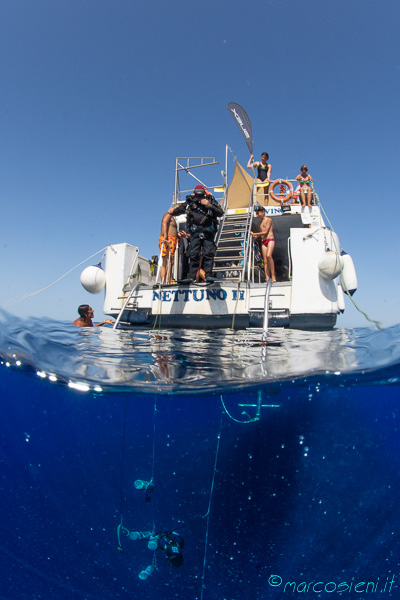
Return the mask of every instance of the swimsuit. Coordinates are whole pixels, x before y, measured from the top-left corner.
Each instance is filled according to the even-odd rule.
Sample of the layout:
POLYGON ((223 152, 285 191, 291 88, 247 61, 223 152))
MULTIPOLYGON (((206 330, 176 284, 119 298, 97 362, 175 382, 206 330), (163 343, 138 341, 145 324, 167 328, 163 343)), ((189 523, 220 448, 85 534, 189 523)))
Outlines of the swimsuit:
MULTIPOLYGON (((174 255, 179 238, 174 236, 168 235, 167 240, 169 244, 169 247, 167 244, 163 244, 162 253, 162 257, 168 256, 170 250, 171 256, 175 256, 174 255)), ((161 235, 160 234, 159 243, 159 248, 161 251, 161 248, 163 240, 163 236, 161 235)))
POLYGON ((273 238, 268 238, 270 239, 262 240, 262 244, 266 246, 268 246, 269 241, 270 242, 274 242, 276 240, 273 238))
POLYGON ((269 166, 268 162, 265 166, 263 164, 259 164, 257 167, 257 171, 258 173, 257 177, 263 182, 267 179, 267 175, 269 166))

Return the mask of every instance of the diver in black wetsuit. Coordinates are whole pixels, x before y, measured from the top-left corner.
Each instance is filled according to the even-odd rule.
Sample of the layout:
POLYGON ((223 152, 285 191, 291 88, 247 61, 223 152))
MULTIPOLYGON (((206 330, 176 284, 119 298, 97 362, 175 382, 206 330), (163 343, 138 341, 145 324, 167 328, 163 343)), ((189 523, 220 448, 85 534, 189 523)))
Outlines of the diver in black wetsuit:
POLYGON ((190 277, 195 282, 200 265, 200 258, 203 257, 202 267, 205 273, 206 281, 211 278, 214 258, 216 251, 215 237, 218 229, 218 217, 222 217, 224 212, 213 196, 205 190, 204 186, 198 185, 195 189, 193 194, 186 196, 186 202, 169 209, 169 214, 177 216, 186 212, 187 218, 187 228, 190 235, 190 263, 189 265, 190 277))
POLYGON ((152 539, 156 537, 158 541, 158 545, 157 550, 160 550, 164 552, 169 566, 176 568, 180 567, 183 563, 183 556, 181 551, 184 545, 184 541, 182 537, 175 532, 161 532, 152 537, 152 539))
POLYGON ((129 536, 131 540, 145 540, 149 549, 155 552, 157 550, 164 552, 169 566, 176 568, 182 566, 183 560, 182 549, 184 545, 184 540, 179 534, 173 531, 163 531, 156 533, 136 531, 129 532, 128 530, 125 530, 125 534, 129 536))

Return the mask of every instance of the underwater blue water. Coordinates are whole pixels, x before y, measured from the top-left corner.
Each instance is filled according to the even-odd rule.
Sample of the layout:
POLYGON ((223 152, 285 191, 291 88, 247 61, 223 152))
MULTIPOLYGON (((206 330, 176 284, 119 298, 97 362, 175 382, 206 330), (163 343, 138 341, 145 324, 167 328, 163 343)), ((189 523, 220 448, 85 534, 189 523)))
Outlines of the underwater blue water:
POLYGON ((261 332, 113 331, 103 328, 88 330, 49 320, 19 320, 3 314, 0 331, 1 462, 0 471, 0 599, 186 599, 215 600, 358 597, 398 598, 400 593, 400 401, 400 325, 383 331, 361 329, 320 332, 270 331, 265 339, 261 332), (150 552, 145 541, 132 541, 122 530, 120 552, 116 532, 120 521, 128 531, 176 531, 184 538, 183 565, 176 569, 169 567, 162 551, 150 552), (134 480, 154 477, 154 490, 147 494, 134 488, 134 480), (157 570, 144 581, 137 576, 156 558, 157 570))

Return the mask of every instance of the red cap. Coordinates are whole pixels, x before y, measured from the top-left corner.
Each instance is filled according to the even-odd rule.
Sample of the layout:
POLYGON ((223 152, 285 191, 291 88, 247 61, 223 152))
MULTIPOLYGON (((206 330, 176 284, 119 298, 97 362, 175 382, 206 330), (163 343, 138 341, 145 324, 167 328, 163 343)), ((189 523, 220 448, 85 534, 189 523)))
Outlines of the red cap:
POLYGON ((202 185, 198 185, 193 189, 197 190, 195 189, 201 189, 205 190, 205 187, 202 185))

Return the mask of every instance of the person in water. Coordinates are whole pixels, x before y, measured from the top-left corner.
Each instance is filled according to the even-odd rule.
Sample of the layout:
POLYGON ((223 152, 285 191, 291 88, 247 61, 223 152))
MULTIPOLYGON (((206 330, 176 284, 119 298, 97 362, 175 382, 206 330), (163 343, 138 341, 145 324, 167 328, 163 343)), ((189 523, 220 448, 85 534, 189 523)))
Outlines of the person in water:
POLYGON ((308 169, 306 165, 302 165, 300 168, 301 173, 296 176, 295 180, 299 181, 300 187, 300 195, 301 207, 306 207, 307 206, 311 208, 312 204, 313 193, 312 184, 313 180, 310 174, 308 174, 308 169))
POLYGON ((171 213, 169 211, 164 214, 161 223, 161 231, 159 241, 159 248, 161 252, 162 260, 162 265, 160 271, 161 284, 172 284, 173 280, 172 275, 175 252, 179 238, 178 233, 177 224, 171 213))
POLYGON ((187 225, 187 230, 190 237, 189 271, 191 280, 197 283, 198 279, 201 257, 205 280, 211 280, 211 276, 216 248, 215 239, 218 228, 218 218, 223 216, 224 212, 214 197, 207 191, 203 185, 197 185, 192 194, 186 196, 186 202, 178 205, 169 209, 169 214, 175 216, 186 213, 187 225))
POLYGON ((273 226, 272 219, 266 216, 264 207, 259 205, 255 207, 255 211, 257 219, 261 219, 258 224, 259 232, 252 231, 251 234, 254 239, 260 239, 261 251, 263 259, 266 281, 267 281, 271 278, 272 282, 276 282, 275 268, 274 261, 272 256, 275 245, 275 241, 273 231, 273 226))
POLYGON ((125 531, 131 540, 139 540, 146 541, 148 548, 154 552, 158 550, 164 552, 167 562, 171 567, 177 568, 183 565, 183 559, 182 550, 184 546, 184 540, 179 534, 173 531, 162 531, 157 533, 143 532, 130 532, 125 529, 125 531))
POLYGON ((75 320, 72 325, 80 327, 97 327, 101 326, 105 324, 109 324, 113 325, 112 319, 107 319, 95 325, 93 324, 92 320, 94 317, 94 313, 93 308, 86 304, 78 306, 78 314, 81 316, 75 320))
MULTIPOLYGON (((261 155, 261 161, 254 161, 254 157, 251 153, 247 166, 248 169, 257 169, 257 177, 256 179, 258 183, 270 182, 270 179, 272 167, 270 163, 268 163, 269 157, 268 153, 264 152, 261 155)), ((268 205, 269 199, 268 192, 269 186, 263 186, 264 196, 264 205, 268 205)), ((257 188, 257 194, 259 189, 257 188)))

